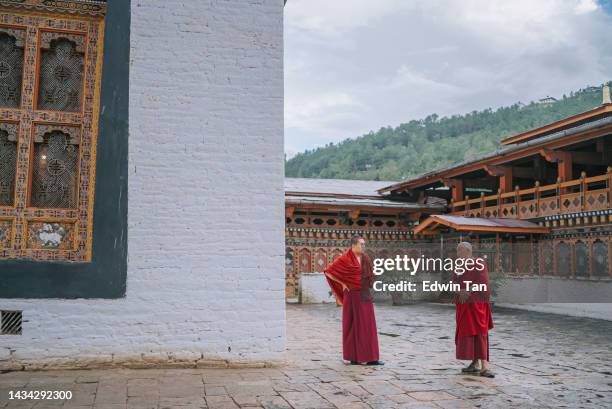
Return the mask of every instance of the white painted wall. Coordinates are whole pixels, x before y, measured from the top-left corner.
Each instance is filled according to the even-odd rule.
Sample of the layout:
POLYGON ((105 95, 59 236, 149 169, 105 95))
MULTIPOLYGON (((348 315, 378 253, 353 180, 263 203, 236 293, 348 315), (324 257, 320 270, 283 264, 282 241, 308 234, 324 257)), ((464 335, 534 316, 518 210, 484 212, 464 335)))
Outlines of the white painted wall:
POLYGON ((498 306, 526 310, 538 312, 564 315, 605 320, 612 321, 612 303, 549 303, 525 304, 499 303, 498 306))
POLYGON ((2 300, 3 308, 24 310, 23 336, 0 337, 0 367, 97 364, 113 362, 134 364, 172 360, 207 365, 209 359, 254 363, 282 359, 285 349, 283 139, 283 51, 282 24, 283 0, 227 1, 132 0, 131 41, 129 173, 129 236, 127 298, 118 300, 2 300))
POLYGON ((609 279, 593 280, 570 279, 559 277, 512 277, 505 280, 498 290, 498 294, 495 298, 496 305, 533 311, 599 319, 612 320, 612 283, 609 279))
POLYGON ((331 290, 325 276, 321 271, 316 273, 302 273, 300 277, 300 285, 301 303, 305 304, 326 303, 336 303, 335 295, 330 294, 331 290))

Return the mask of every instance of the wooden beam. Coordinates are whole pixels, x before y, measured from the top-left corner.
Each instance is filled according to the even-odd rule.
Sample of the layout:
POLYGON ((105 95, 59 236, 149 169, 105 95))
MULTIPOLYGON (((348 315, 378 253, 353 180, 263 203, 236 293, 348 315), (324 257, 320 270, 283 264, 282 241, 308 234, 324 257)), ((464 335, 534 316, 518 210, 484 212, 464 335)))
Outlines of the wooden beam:
POLYGON ((492 192, 497 191, 497 180, 488 176, 483 176, 485 177, 465 179, 464 182, 464 189, 473 188, 488 189, 492 192))
POLYGON ((349 215, 350 219, 354 221, 358 219, 359 218, 360 210, 358 209, 354 209, 349 212, 349 215))
POLYGON ((427 197, 424 191, 420 191, 418 196, 417 203, 422 204, 426 203, 427 199, 427 197))
POLYGON ((502 166, 485 165, 485 170, 489 175, 494 176, 501 176, 506 173, 511 173, 513 177, 518 177, 528 179, 535 179, 533 167, 502 166))
POLYGON ((484 169, 488 174, 492 176, 499 177, 499 188, 502 194, 513 190, 513 169, 512 167, 485 165, 484 169))
POLYGON ((453 201, 462 201, 464 197, 464 188, 462 179, 456 179, 444 178, 440 180, 445 186, 450 188, 452 193, 451 192, 451 197, 453 201))
POLYGON ((603 152, 596 152, 574 151, 565 151, 571 154, 572 163, 587 165, 604 166, 610 164, 604 160, 604 156, 603 152))
POLYGON ((561 178, 561 181, 568 181, 572 179, 572 154, 571 152, 555 150, 543 148, 539 150, 540 155, 548 161, 552 163, 557 163, 558 173, 558 177, 561 178))

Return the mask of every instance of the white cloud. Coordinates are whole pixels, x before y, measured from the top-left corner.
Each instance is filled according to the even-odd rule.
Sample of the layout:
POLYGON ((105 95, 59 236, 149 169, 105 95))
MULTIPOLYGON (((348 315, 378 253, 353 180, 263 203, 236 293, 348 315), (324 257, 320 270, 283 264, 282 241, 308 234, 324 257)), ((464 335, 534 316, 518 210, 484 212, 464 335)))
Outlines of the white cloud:
POLYGON ((612 37, 608 34, 612 19, 594 0, 529 0, 501 1, 479 0, 324 0, 290 0, 285 7, 285 49, 286 143, 288 149, 299 150, 360 135, 382 126, 395 125, 433 113, 448 115, 535 99, 548 95, 560 95, 587 85, 595 85, 612 78, 612 37))
POLYGON ((325 123, 339 117, 348 117, 348 120, 363 106, 348 94, 340 92, 326 92, 318 94, 300 96, 290 100, 285 103, 285 123, 287 128, 305 128, 309 126, 324 126, 325 123))
POLYGON ((581 14, 588 13, 595 11, 599 8, 597 4, 594 0, 582 0, 578 2, 578 3, 575 7, 575 11, 577 14, 581 14))

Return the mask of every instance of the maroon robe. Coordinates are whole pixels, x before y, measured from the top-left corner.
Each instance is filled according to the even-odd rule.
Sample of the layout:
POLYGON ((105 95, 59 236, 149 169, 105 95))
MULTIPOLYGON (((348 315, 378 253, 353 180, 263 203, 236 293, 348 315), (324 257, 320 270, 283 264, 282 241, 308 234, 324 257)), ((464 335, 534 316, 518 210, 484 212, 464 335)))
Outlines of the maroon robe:
POLYGON ((477 292, 470 292, 469 297, 463 303, 459 298, 458 294, 456 298, 456 332, 455 336, 456 350, 456 358, 462 360, 473 360, 480 359, 489 360, 489 348, 488 331, 494 327, 489 300, 490 295, 489 286, 488 269, 485 263, 481 270, 477 266, 467 270, 463 275, 454 274, 454 282, 459 283, 464 291, 466 281, 471 281, 471 285, 476 284, 486 284, 488 290, 477 292))
POLYGON ((370 289, 373 285, 374 277, 371 260, 367 254, 361 253, 361 264, 356 256, 350 248, 323 271, 339 304, 343 305, 342 318, 343 352, 343 359, 350 361, 362 362, 379 361, 379 354, 377 332, 374 310, 370 289), (342 290, 342 284, 349 288, 342 290))

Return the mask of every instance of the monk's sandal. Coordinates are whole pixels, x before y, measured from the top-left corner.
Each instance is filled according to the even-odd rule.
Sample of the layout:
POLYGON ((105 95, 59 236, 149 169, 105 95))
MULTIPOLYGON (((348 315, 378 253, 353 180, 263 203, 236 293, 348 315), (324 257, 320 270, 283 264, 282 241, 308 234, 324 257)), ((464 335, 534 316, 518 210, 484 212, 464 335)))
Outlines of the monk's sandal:
POLYGON ((495 378, 495 375, 491 371, 487 369, 487 370, 480 371, 480 376, 490 378, 495 378))
POLYGON ((480 371, 481 370, 474 365, 475 364, 471 364, 467 367, 461 369, 462 373, 479 373, 480 371))

